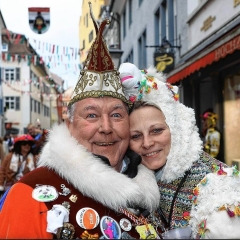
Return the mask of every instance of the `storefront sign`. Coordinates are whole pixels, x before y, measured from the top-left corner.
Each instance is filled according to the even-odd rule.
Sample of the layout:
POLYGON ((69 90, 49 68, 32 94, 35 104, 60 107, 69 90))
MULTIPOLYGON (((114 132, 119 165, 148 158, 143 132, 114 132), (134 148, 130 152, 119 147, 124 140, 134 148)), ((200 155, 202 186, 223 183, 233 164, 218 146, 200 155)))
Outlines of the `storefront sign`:
POLYGON ((214 17, 210 16, 204 21, 202 28, 201 26, 201 31, 206 31, 212 26, 212 22, 216 19, 215 15, 214 17))
POLYGON ((165 73, 167 73, 174 69, 174 54, 172 53, 160 53, 156 52, 155 54, 154 52, 154 64, 158 72, 159 71, 165 73))
POLYGON ((228 54, 230 54, 234 52, 235 50, 240 49, 240 35, 239 35, 228 42, 224 44, 215 50, 215 61, 217 61, 221 58, 223 58, 228 54))
POLYGON ((237 50, 240 50, 240 34, 232 39, 220 46, 214 50, 213 50, 204 56, 195 60, 195 61, 178 72, 172 76, 168 78, 168 82, 170 83, 174 83, 181 80, 186 77, 190 75, 192 73, 211 64, 215 61, 215 62, 223 58, 237 50))
POLYGON ((234 0, 234 7, 235 7, 240 4, 240 0, 234 0))

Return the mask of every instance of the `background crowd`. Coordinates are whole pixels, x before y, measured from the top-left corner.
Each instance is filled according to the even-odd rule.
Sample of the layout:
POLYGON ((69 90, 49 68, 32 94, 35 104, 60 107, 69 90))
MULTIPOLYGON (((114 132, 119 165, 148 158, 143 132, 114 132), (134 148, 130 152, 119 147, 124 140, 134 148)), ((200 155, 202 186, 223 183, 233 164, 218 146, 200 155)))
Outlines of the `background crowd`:
POLYGON ((6 133, 5 136, 0 138, 0 196, 16 182, 24 175, 37 167, 37 163, 39 156, 41 150, 46 141, 46 138, 48 131, 35 126, 32 122, 27 125, 27 133, 25 134, 14 136, 10 133, 6 133))

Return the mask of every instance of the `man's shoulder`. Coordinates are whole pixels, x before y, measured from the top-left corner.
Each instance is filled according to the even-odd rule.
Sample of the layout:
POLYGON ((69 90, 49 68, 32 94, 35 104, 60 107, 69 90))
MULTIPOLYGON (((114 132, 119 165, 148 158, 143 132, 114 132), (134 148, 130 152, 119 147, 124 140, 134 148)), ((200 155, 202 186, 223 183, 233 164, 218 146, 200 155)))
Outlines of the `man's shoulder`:
POLYGON ((46 167, 39 167, 23 176, 19 181, 20 182, 28 185, 34 188, 37 186, 35 185, 53 185, 54 183, 63 182, 63 179, 54 171, 53 170, 46 167))

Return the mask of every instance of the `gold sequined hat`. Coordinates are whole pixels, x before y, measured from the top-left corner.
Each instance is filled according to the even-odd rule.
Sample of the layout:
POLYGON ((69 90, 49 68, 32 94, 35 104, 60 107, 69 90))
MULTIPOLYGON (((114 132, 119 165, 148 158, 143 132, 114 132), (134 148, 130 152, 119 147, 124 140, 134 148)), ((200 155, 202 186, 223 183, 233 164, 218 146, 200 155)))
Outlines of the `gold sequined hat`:
POLYGON ((83 69, 80 73, 80 78, 74 90, 73 94, 69 103, 69 106, 78 101, 87 98, 94 98, 106 96, 120 99, 131 107, 132 103, 125 97, 122 86, 120 78, 119 73, 115 68, 109 52, 104 40, 102 36, 102 33, 106 24, 109 24, 109 20, 105 19, 99 26, 93 16, 91 8, 91 4, 89 1, 90 10, 90 14, 93 21, 96 32, 96 38, 93 43, 90 49, 83 69))

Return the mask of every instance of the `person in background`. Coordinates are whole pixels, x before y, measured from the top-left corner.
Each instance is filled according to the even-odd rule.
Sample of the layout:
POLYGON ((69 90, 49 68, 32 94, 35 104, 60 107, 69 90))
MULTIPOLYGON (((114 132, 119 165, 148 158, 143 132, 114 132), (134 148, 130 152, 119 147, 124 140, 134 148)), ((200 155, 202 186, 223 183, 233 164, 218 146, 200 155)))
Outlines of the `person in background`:
POLYGON ((169 84, 162 73, 158 73, 154 67, 141 71, 134 65, 130 63, 122 63, 119 70, 126 97, 134 103, 130 113, 130 149, 138 153, 142 158, 142 163, 150 169, 155 171, 156 180, 157 180, 160 192, 160 204, 157 213, 167 231, 165 234, 182 233, 182 238, 190 238, 190 233, 193 238, 201 239, 208 238, 212 239, 217 238, 231 239, 240 238, 240 175, 236 167, 230 168, 226 165, 210 156, 209 154, 203 151, 203 143, 200 138, 193 109, 187 107, 178 101, 178 87, 169 84), (184 235, 188 230, 189 236, 184 235))
POLYGON ((203 126, 204 146, 204 151, 205 151, 215 158, 219 155, 220 147, 221 135, 217 128, 216 124, 217 124, 218 115, 212 111, 208 111, 205 111, 203 115, 201 115, 201 117, 203 121, 203 126))
POLYGON ((13 134, 6 133, 4 137, 4 140, 7 146, 7 151, 10 152, 12 151, 14 143, 14 139, 12 135, 13 134))
POLYGON ((42 130, 38 128, 36 128, 34 124, 30 123, 27 125, 27 128, 28 134, 32 136, 35 140, 39 140, 41 136, 42 132, 42 130))
POLYGON ((35 142, 33 149, 33 153, 35 156, 35 161, 36 159, 35 165, 37 168, 37 163, 40 156, 42 150, 47 141, 48 137, 48 135, 49 131, 47 129, 43 129, 42 132, 41 137, 37 140, 35 142))
POLYGON ((115 68, 109 52, 102 35, 105 25, 110 22, 107 18, 99 25, 95 20, 96 37, 90 49, 87 59, 68 106, 68 119, 59 125, 55 124, 49 132, 48 140, 41 152, 38 164, 38 168, 26 175, 10 189, 1 205, 0 214, 0 238, 42 238, 74 239, 78 238, 87 239, 107 238, 106 227, 106 218, 111 222, 113 234, 119 238, 137 238, 141 235, 157 237, 157 233, 155 229, 157 223, 150 218, 151 212, 157 208, 160 198, 158 187, 153 172, 141 164, 141 158, 131 150, 127 151, 129 140, 129 122, 128 109, 132 105, 126 98, 122 90, 119 74, 115 68))
POLYGON ((19 137, 15 138, 15 141, 12 152, 8 153, 3 160, 0 169, 0 191, 5 191, 9 189, 12 185, 18 181, 27 173, 35 169, 35 163, 34 156, 32 153, 32 149, 31 147, 34 143, 34 139, 29 135, 22 135, 19 137))
POLYGON ((0 137, 0 165, 1 167, 1 163, 4 158, 5 154, 4 147, 3 138, 0 137))

